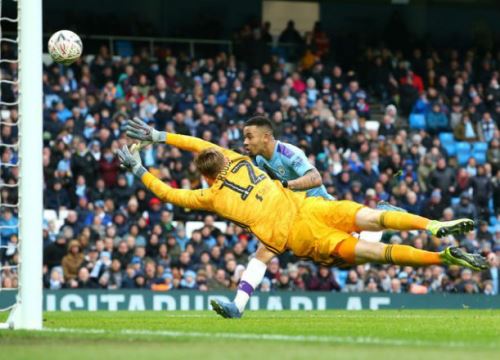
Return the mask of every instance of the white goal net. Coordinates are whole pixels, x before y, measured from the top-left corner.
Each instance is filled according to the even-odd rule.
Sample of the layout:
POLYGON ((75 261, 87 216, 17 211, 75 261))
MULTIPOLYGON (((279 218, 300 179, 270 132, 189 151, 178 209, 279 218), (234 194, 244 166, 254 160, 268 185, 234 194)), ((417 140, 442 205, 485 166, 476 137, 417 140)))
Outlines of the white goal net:
POLYGON ((42 13, 41 0, 18 0, 16 5, 14 0, 0 0, 0 305, 0 312, 11 312, 6 316, 0 313, 1 318, 0 328, 42 329, 42 221, 43 199, 42 144, 43 117, 42 112, 42 13), (17 31, 7 33, 2 30, 6 27, 15 28, 17 24, 17 31), (7 15, 4 11, 4 6, 11 11, 7 15))

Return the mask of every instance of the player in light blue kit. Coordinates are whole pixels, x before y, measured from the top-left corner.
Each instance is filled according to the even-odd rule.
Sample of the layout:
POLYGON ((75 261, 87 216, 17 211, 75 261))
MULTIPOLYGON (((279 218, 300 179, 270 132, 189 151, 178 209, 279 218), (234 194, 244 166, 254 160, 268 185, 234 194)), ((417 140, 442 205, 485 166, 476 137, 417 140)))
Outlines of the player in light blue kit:
POLYGON ((314 196, 332 200, 336 199, 328 193, 325 187, 322 183, 322 178, 319 172, 309 161, 302 150, 293 145, 276 140, 273 135, 273 129, 271 121, 263 116, 256 116, 246 121, 244 129, 244 146, 249 155, 255 158, 256 165, 260 168, 268 173, 270 177, 281 181, 283 186, 296 191, 306 191, 309 197, 314 196))
MULTIPOLYGON (((255 158, 256 165, 263 170, 267 172, 270 177, 281 181, 284 187, 297 191, 306 191, 309 197, 313 196, 322 197, 329 200, 335 200, 335 198, 327 192, 325 187, 322 183, 322 178, 320 173, 309 161, 302 150, 293 145, 276 140, 273 134, 273 127, 271 122, 266 116, 254 116, 245 123, 244 132, 244 146, 249 155, 255 158)), ((380 210, 405 212, 407 211, 384 201, 379 201, 376 208, 380 210)), ((380 236, 379 241, 382 233, 378 232, 380 236)))

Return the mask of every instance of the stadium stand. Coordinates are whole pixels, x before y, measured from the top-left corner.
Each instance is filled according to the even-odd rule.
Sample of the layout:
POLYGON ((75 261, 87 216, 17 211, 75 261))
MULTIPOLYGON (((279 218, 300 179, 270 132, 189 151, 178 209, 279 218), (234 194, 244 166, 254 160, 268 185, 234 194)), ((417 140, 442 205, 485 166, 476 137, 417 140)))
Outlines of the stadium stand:
MULTIPOLYGON (((46 288, 147 288, 160 291, 179 289, 219 290, 235 288, 248 257, 256 249, 257 239, 239 227, 208 215, 162 204, 138 184, 130 174, 122 172, 115 156, 116 149, 127 141, 122 130, 125 120, 138 115, 159 129, 197 136, 221 145, 242 150, 242 123, 254 113, 267 113, 274 122, 278 138, 301 147, 321 172, 328 191, 340 199, 353 199, 373 208, 378 200, 386 200, 409 211, 440 218, 469 214, 482 224, 477 230, 463 237, 432 238, 424 233, 386 233, 381 241, 437 250, 456 244, 493 257, 500 252, 500 161, 499 148, 500 98, 485 99, 491 79, 498 75, 499 63, 471 51, 460 60, 461 71, 453 72, 446 53, 432 51, 427 64, 432 67, 436 57, 441 59, 436 73, 448 81, 435 81, 427 68, 387 49, 370 49, 360 66, 331 64, 327 55, 305 47, 299 60, 290 61, 283 49, 257 55, 236 49, 236 56, 224 53, 208 58, 194 58, 160 48, 155 59, 123 42, 118 49, 123 56, 111 56, 106 46, 90 61, 81 60, 68 68, 52 64, 44 67, 44 165, 45 179, 44 280, 46 288), (376 78, 365 75, 382 66, 387 76, 376 78), (491 62, 491 71, 481 70, 482 60, 491 62), (435 166, 441 157, 446 160, 444 170, 435 166), (455 84, 464 84, 465 90, 459 93, 455 84), (488 110, 494 122, 482 118, 488 110), (371 163, 372 170, 365 171, 365 161, 371 163)), ((389 292, 457 292, 499 294, 488 274, 436 266, 425 268, 386 266, 359 266, 349 269, 322 269, 285 253, 269 265, 264 286, 268 290, 305 290, 389 292)), ((192 163, 192 155, 163 145, 145 150, 144 159, 147 166, 171 186, 188 189, 206 186, 192 163)), ((16 110, 3 109, 1 133, 3 143, 14 143, 17 135, 8 124, 16 122, 16 110)), ((15 169, 2 167, 1 178, 6 184, 17 181, 15 169)), ((1 155, 3 164, 16 162, 16 149, 6 148, 1 155)), ((1 263, 16 263, 16 254, 7 248, 0 253, 1 263)), ((16 213, 3 208, 0 224, 16 222, 16 213)), ((16 232, 1 231, 2 246, 16 242, 16 232)), ((6 189, 1 194, 3 203, 17 203, 16 194, 6 189)), ((16 70, 15 65, 2 64, 2 78, 9 78, 16 70)), ((4 286, 10 285, 17 274, 4 270, 4 286)))

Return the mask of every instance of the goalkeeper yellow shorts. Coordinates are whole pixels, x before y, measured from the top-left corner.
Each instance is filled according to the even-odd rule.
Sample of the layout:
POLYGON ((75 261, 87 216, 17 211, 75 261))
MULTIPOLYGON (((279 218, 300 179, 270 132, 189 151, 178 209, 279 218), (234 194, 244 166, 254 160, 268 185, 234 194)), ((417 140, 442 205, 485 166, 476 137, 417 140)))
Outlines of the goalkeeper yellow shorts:
POLYGON ((356 213, 365 205, 350 201, 333 201, 315 197, 311 197, 306 199, 300 210, 297 220, 292 227, 291 235, 287 244, 287 248, 297 256, 311 259, 318 263, 331 266, 341 266, 355 263, 355 247, 358 240, 351 235, 351 233, 361 231, 355 224, 356 213))

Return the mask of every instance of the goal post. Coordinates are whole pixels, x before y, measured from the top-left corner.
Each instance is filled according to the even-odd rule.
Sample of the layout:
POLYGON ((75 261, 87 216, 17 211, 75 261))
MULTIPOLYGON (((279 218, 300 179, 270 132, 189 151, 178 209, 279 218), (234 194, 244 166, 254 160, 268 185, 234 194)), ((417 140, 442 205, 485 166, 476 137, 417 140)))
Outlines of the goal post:
POLYGON ((18 311, 14 313, 14 328, 27 329, 42 329, 42 297, 43 285, 42 281, 43 251, 42 229, 43 225, 43 142, 42 138, 43 130, 42 51, 43 30, 42 25, 42 0, 18 0, 18 17, 20 85, 19 111, 20 129, 20 180, 19 197, 20 201, 19 218, 20 271, 18 301, 20 302, 18 311))
POLYGON ((18 272, 19 278, 17 299, 6 323, 1 326, 17 329, 42 329, 42 301, 43 294, 42 271, 43 245, 42 236, 43 214, 43 165, 42 161, 43 143, 42 137, 43 129, 42 53, 42 0, 17 0, 18 46, 19 118, 18 122, 19 130, 19 180, 18 184, 19 206, 19 236, 18 249, 19 257, 18 272))

